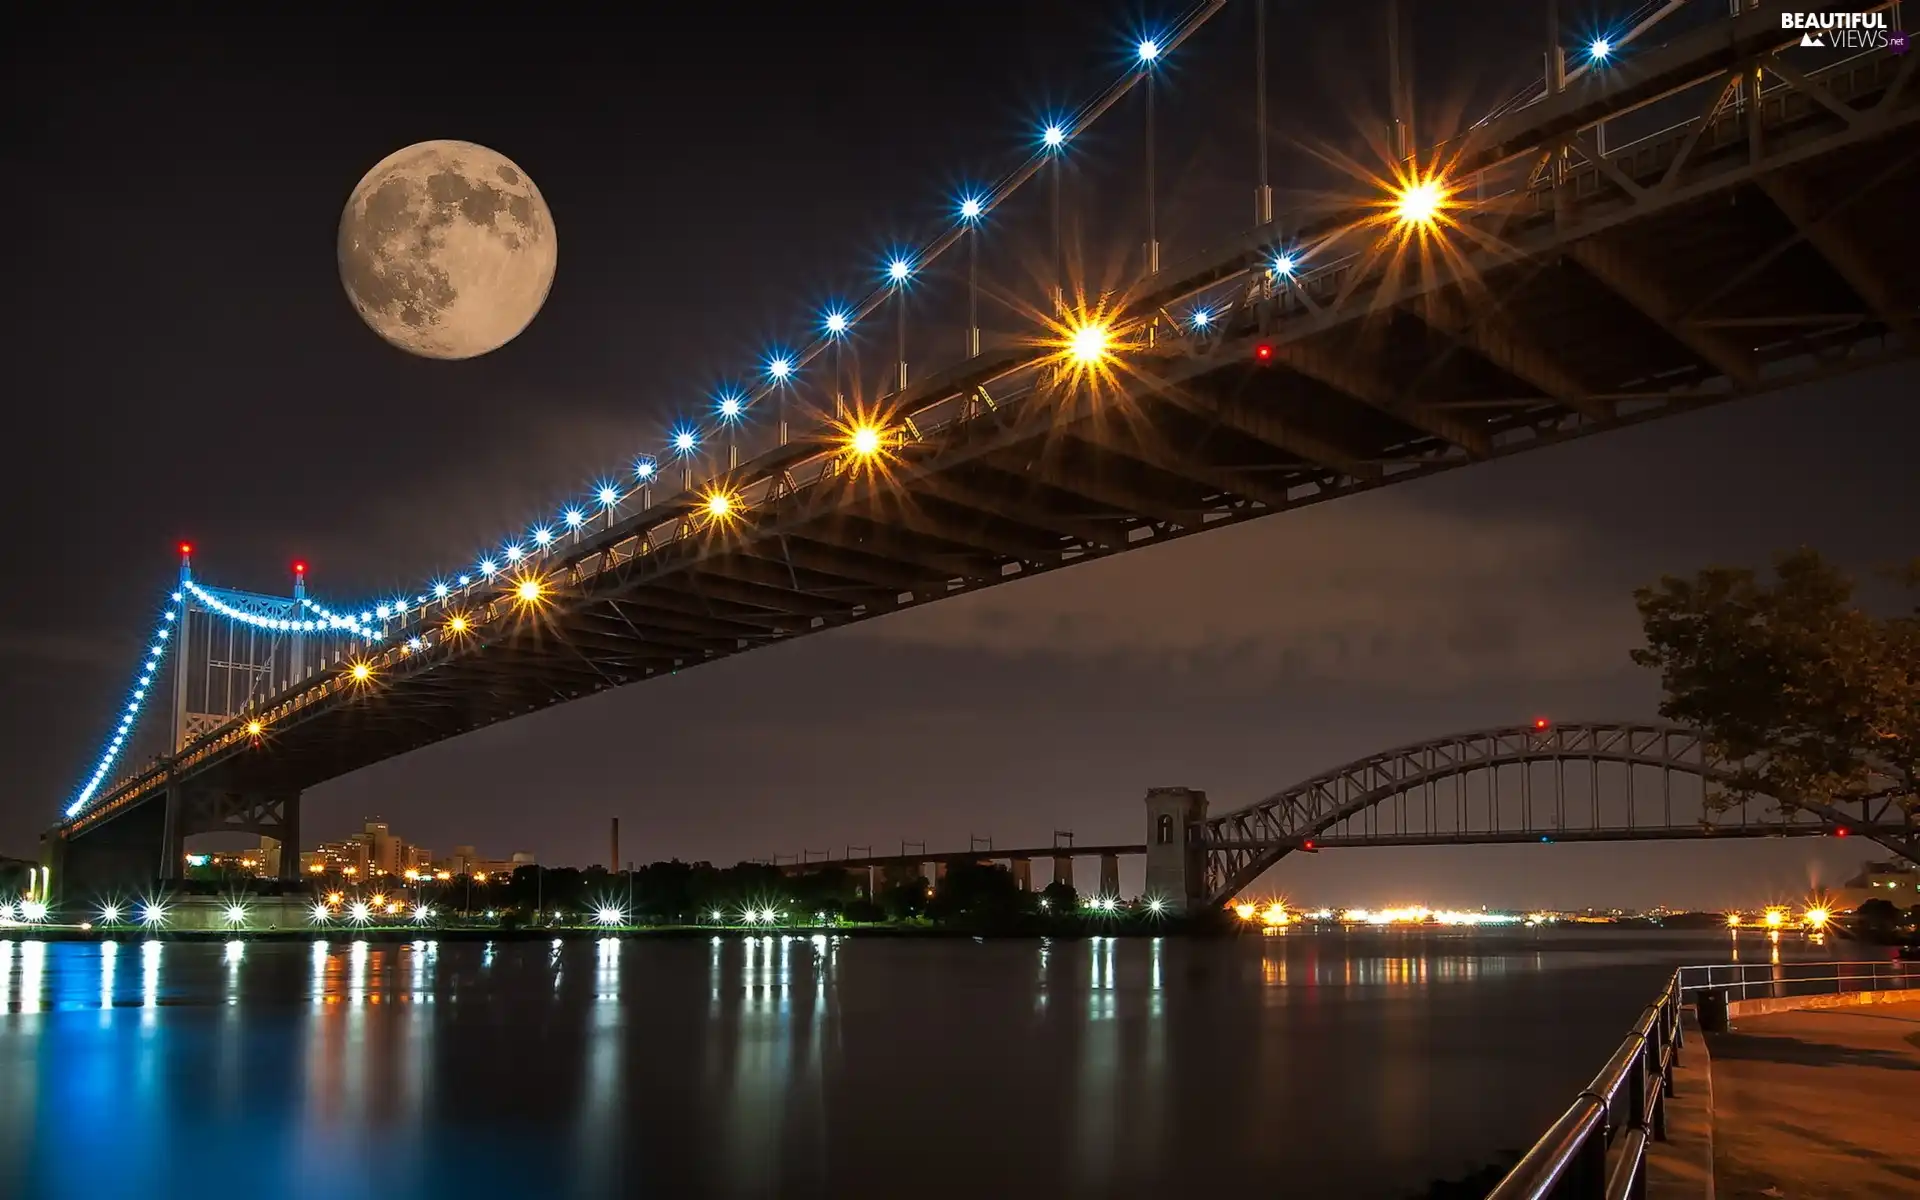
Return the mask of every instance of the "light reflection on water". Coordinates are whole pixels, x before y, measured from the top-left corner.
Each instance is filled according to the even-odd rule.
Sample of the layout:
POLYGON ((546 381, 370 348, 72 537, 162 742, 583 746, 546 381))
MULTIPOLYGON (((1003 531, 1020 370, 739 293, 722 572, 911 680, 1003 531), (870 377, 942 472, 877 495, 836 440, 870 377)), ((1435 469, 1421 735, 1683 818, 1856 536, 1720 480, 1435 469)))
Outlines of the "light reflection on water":
MULTIPOLYGON (((1449 935, 1398 932, 1203 941, 1098 937, 1082 940, 863 939, 784 935, 487 943, 370 941, 138 943, 138 974, 121 962, 132 944, 0 941, 0 1179, 26 1182, 19 1194, 198 1195, 210 1179, 275 1179, 290 1196, 470 1192, 545 1196, 843 1194, 977 1195, 982 1179, 1020 1179, 1010 1194, 1130 1196, 1214 1186, 1264 1189, 1283 1172, 1299 1194, 1398 1195, 1533 1138, 1598 1067, 1673 963, 1726 959, 1725 937, 1449 935)), ((1768 958, 1826 954, 1788 938, 1770 943, 1768 958)))

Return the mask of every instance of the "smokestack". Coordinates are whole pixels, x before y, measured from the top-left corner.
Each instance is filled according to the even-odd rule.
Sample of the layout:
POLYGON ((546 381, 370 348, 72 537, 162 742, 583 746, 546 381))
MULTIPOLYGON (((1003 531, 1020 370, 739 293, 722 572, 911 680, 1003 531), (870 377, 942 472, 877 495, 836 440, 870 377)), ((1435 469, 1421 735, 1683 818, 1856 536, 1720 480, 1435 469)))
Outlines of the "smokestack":
POLYGON ((619 832, 619 818, 616 816, 611 818, 611 847, 610 870, 617 873, 620 869, 619 832))

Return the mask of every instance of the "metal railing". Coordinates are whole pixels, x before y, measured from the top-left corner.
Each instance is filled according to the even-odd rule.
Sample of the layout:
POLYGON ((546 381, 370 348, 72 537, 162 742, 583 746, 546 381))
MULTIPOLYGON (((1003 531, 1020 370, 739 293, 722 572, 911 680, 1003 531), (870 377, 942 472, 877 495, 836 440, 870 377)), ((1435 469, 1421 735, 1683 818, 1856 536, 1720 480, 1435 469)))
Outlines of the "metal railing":
POLYGON ((1881 960, 1860 962, 1736 963, 1689 966, 1678 969, 1599 1074, 1488 1196, 1488 1200, 1635 1200, 1646 1193, 1646 1161, 1649 1143, 1666 1137, 1665 1099, 1673 1094, 1673 1076, 1683 1039, 1680 1021, 1681 1008, 1710 996, 1723 1001, 1920 988, 1920 962, 1881 960))
POLYGON ((1656 1001, 1646 1009, 1610 1060, 1570 1107, 1489 1194, 1489 1200, 1567 1200, 1604 1197, 1610 1200, 1644 1196, 1646 1155, 1649 1143, 1666 1136, 1665 1101, 1673 1092, 1672 1074, 1682 1043, 1680 1019, 1682 1000, 1680 973, 1675 972, 1656 1001), (1618 1134, 1619 1152, 1609 1172, 1608 1159, 1618 1134))
POLYGON ((1704 993, 1721 992, 1727 1001, 1920 988, 1920 961, 1881 960, 1852 962, 1734 963, 1682 967, 1678 973, 1683 1003, 1697 1003, 1704 993))

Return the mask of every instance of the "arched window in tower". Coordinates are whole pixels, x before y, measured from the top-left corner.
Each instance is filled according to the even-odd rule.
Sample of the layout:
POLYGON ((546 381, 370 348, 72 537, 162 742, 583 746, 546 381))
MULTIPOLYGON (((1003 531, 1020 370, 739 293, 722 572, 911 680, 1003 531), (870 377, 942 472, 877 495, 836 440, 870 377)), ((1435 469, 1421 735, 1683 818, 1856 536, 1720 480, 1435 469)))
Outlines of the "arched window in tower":
POLYGON ((1174 824, 1172 816, 1167 814, 1162 814, 1157 818, 1156 840, 1158 845, 1167 845, 1172 843, 1174 839, 1174 824))

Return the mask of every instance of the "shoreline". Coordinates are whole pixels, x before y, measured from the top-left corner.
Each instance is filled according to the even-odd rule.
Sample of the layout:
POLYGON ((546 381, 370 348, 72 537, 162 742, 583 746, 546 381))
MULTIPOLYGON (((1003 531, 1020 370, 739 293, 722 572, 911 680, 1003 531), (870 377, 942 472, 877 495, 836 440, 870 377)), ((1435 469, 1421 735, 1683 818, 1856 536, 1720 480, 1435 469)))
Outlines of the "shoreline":
POLYGON ((503 928, 433 925, 318 925, 301 928, 236 929, 153 929, 132 925, 85 929, 73 926, 12 925, 0 927, 0 941, 89 942, 145 941, 222 943, 231 941, 276 942, 343 940, 402 944, 425 940, 464 942, 602 941, 608 939, 690 940, 729 937, 844 937, 868 939, 960 939, 1010 941, 1103 938, 1174 938, 1202 940, 1368 935, 1375 936, 1441 932, 1456 936, 1526 937, 1550 928, 1559 933, 1590 933, 1598 937, 1653 934, 1698 935, 1708 930, 1627 924, 1583 924, 1576 926, 1452 926, 1439 923, 1380 925, 1335 922, 1298 924, 1281 929, 1161 918, 1150 921, 1074 922, 1045 927, 958 927, 806 924, 769 927, 734 925, 595 926, 577 925, 503 928))

